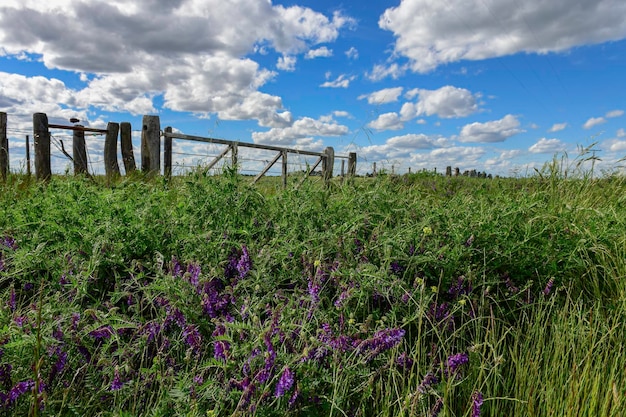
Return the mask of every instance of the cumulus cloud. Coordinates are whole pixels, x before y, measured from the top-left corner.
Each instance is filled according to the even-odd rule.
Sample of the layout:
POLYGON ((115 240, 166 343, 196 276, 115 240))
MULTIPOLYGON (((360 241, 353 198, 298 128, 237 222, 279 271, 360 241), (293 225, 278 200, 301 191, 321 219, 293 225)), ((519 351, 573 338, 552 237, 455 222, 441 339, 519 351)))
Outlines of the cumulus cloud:
POLYGON ((424 0, 402 0, 400 5, 388 9, 380 16, 379 23, 380 28, 393 32, 395 38, 395 54, 410 58, 412 71, 427 72, 443 64, 465 60, 480 60, 523 52, 541 54, 564 51, 576 46, 622 39, 626 37, 626 3, 621 0, 528 0, 521 3, 516 0, 503 0, 496 2, 487 2, 483 0, 455 0, 443 2, 424 0))
POLYGON ((397 101, 399 96, 402 95, 403 87, 396 87, 392 88, 388 88, 377 91, 369 94, 365 94, 358 97, 358 100, 367 99, 368 103, 377 105, 380 104, 384 104, 397 101))
POLYGON ((339 75, 336 79, 331 81, 331 80, 325 82, 320 85, 320 87, 327 88, 348 88, 352 80, 353 81, 356 77, 354 76, 348 76, 344 74, 339 75))
POLYGON ((565 144, 558 139, 552 139, 542 138, 530 147, 529 148, 529 152, 537 154, 538 153, 551 153, 551 154, 564 151, 565 149, 565 144))
POLYGON ((277 69, 293 70, 296 56, 320 44, 334 42, 342 28, 352 28, 355 21, 339 12, 327 16, 306 7, 274 5, 269 1, 245 0, 222 1, 218 0, 95 0, 87 2, 80 0, 4 0, 0 8, 0 42, 2 54, 19 57, 27 54, 39 59, 49 68, 61 69, 89 75, 84 77, 86 88, 71 94, 75 102, 63 102, 70 106, 92 106, 109 111, 128 111, 134 114, 154 111, 153 101, 156 96, 164 96, 166 108, 203 114, 215 113, 231 118, 258 119, 263 126, 281 125, 289 119, 278 103, 279 97, 259 99, 258 90, 277 74, 260 67, 253 59, 255 53, 266 54, 270 48, 283 56, 277 63, 277 69), (145 10, 160 10, 146 19, 145 10), (271 106, 267 108, 253 104, 264 102, 271 106))
POLYGON ((403 128, 404 124, 397 113, 393 112, 388 112, 390 113, 385 113, 378 116, 377 119, 369 123, 368 123, 367 127, 374 129, 378 131, 391 130, 398 130, 403 128))
POLYGON ((567 126, 569 124, 565 123, 556 123, 547 131, 550 132, 556 132, 564 130, 567 126))
POLYGON ((617 131, 616 136, 621 138, 622 137, 626 137, 626 131, 622 128, 621 128, 617 131))
POLYGON ((606 123, 606 119, 603 117, 593 117, 589 119, 588 119, 583 126, 584 129, 590 129, 594 127, 595 126, 606 123))
POLYGON ((293 56, 282 56, 278 58, 278 60, 276 66, 278 69, 291 72, 295 71, 295 66, 297 62, 297 58, 293 56))
POLYGON ((606 147, 609 152, 625 152, 626 150, 626 140, 614 139, 610 139, 612 140, 608 140, 603 143, 603 147, 606 147))
POLYGON ((477 95, 472 94, 469 90, 452 86, 445 86, 436 90, 414 89, 407 92, 406 96, 410 98, 417 96, 420 97, 416 103, 405 103, 400 113, 404 119, 409 119, 423 115, 429 116, 436 115, 442 118, 454 118, 465 117, 476 112, 478 108, 477 95))
POLYGON ((264 132, 253 132, 252 137, 255 143, 260 143, 285 146, 289 146, 295 144, 297 140, 309 137, 332 136, 342 136, 348 133, 349 129, 344 125, 339 124, 335 122, 325 122, 306 117, 294 121, 290 127, 276 127, 264 132))
POLYGON ((305 54, 305 59, 312 59, 320 57, 330 57, 333 55, 333 51, 324 46, 319 48, 310 50, 305 54))
POLYGON ((359 54, 358 50, 354 47, 352 47, 345 51, 345 55, 350 59, 358 59, 359 55, 359 54))
POLYGON ((519 120, 514 116, 509 114, 501 119, 483 123, 475 122, 464 126, 462 129, 458 139, 461 142, 491 143, 502 142, 511 137, 525 131, 519 128, 520 124, 519 120))

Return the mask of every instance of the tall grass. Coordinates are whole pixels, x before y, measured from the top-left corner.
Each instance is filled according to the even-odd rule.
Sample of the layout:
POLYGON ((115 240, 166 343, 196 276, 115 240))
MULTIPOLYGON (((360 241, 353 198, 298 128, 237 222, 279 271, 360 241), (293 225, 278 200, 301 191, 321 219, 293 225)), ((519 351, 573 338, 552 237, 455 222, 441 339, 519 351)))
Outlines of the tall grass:
POLYGON ((325 188, 313 182, 285 190, 268 180, 258 189, 232 171, 215 178, 196 172, 173 180, 132 178, 107 186, 83 179, 53 178, 47 185, 16 176, 0 187, 0 415, 143 415, 472 416, 625 415, 626 375, 623 343, 626 312, 626 222, 624 177, 564 176, 561 162, 532 178, 483 180, 419 174, 362 179, 325 188))

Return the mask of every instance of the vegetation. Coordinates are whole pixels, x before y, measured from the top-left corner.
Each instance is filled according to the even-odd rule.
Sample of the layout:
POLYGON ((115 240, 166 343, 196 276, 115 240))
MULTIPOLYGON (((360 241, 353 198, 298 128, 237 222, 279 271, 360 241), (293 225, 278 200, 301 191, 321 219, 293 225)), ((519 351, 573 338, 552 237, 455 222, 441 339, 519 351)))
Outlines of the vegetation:
POLYGON ((232 171, 216 178, 197 172, 171 180, 131 178, 106 186, 85 178, 54 178, 48 183, 32 183, 22 176, 12 176, 0 191, 0 415, 203 416, 622 416, 626 414, 626 326, 626 182, 619 176, 566 178, 553 164, 532 178, 491 180, 419 174, 373 178, 325 188, 314 181, 284 191, 271 184, 257 189, 232 171))

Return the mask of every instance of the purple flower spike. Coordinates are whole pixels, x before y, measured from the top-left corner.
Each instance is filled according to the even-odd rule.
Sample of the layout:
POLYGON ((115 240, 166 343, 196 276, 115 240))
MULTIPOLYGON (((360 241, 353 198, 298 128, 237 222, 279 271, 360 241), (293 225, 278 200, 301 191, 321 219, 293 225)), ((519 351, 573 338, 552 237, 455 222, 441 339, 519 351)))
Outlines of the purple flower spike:
POLYGON ((247 247, 244 244, 242 248, 242 253, 236 265, 236 271, 237 269, 239 279, 244 279, 252 268, 252 264, 247 247))
POLYGON ((469 356, 465 353, 458 353, 447 358, 447 363, 446 376, 448 373, 453 374, 457 371, 459 367, 469 362, 469 356))
POLYGON ((227 341, 216 341, 214 347, 214 358, 221 361, 226 362, 227 360, 228 351, 230 350, 230 343, 227 341))
POLYGON ((110 338, 113 333, 112 327, 108 325, 99 328, 90 332, 89 335, 95 339, 106 339, 110 338))
POLYGON ((8 395, 8 401, 13 404, 20 396, 31 390, 34 385, 34 381, 29 379, 30 380, 23 381, 16 384, 10 391, 8 395))
POLYGON ((483 395, 479 392, 475 392, 472 396, 472 417, 480 417, 481 409, 482 404, 483 406, 483 395))
POLYGON ((285 368, 280 378, 276 387, 275 393, 275 397, 277 398, 281 397, 292 388, 294 381, 294 374, 289 368, 285 368))
POLYGON ((121 380, 120 374, 118 369, 116 368, 114 372, 114 377, 111 383, 110 390, 111 391, 116 391, 121 389, 124 384, 121 380))
POLYGON ((443 407, 443 402, 442 398, 438 398, 431 410, 430 416, 433 417, 437 417, 443 407))
POLYGON ((550 278, 547 283, 543 291, 544 296, 548 296, 550 293, 552 289, 554 282, 554 278, 550 278))

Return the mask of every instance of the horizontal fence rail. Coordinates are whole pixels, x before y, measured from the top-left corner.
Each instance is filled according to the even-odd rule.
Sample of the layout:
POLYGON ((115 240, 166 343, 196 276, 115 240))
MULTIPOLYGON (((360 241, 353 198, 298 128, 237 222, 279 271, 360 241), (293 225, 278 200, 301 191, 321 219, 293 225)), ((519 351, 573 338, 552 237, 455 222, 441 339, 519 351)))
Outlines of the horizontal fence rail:
MULTIPOLYGON (((163 172, 166 177, 172 177, 172 139, 193 141, 226 146, 214 159, 202 168, 207 171, 213 168, 216 164, 230 153, 232 165, 239 172, 241 160, 264 162, 263 159, 239 159, 239 148, 249 148, 263 151, 276 152, 261 170, 255 167, 253 183, 257 182, 270 171, 272 167, 280 161, 282 182, 286 187, 289 167, 288 159, 290 154, 316 158, 315 163, 307 166, 303 180, 314 174, 315 169, 321 165, 321 176, 327 184, 332 180, 335 159, 341 160, 341 178, 346 177, 345 162, 348 161, 347 177, 356 176, 356 168, 357 154, 336 155, 332 147, 328 147, 322 152, 190 135, 175 132, 170 126, 161 131, 160 116, 146 115, 142 120, 140 152, 141 156, 141 171, 150 176, 161 174, 161 153, 163 153, 163 172)), ((120 123, 109 122, 106 129, 90 128, 78 124, 79 120, 74 118, 69 120, 73 125, 57 124, 49 123, 47 113, 34 113, 32 119, 35 174, 37 179, 47 181, 52 175, 51 157, 66 158, 73 162, 74 174, 91 176, 88 166, 88 153, 85 140, 86 133, 104 136, 103 158, 106 177, 110 179, 121 175, 118 160, 118 137, 120 140, 120 151, 126 175, 137 170, 133 148, 131 124, 126 122, 120 123), (72 147, 67 150, 60 136, 72 137, 72 147), (50 129, 70 131, 70 135, 52 135, 50 129), (52 142, 62 155, 52 155, 51 149, 52 142)), ((9 173, 9 144, 7 132, 7 114, 0 111, 0 180, 5 181, 9 173)), ((26 135, 26 169, 29 176, 31 165, 29 135, 26 135)))

